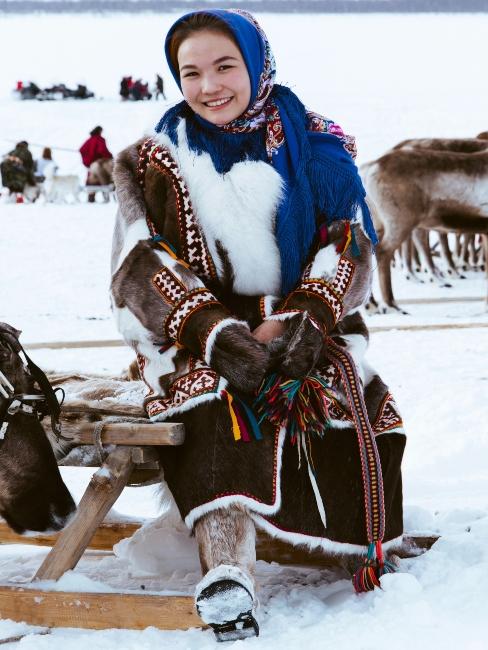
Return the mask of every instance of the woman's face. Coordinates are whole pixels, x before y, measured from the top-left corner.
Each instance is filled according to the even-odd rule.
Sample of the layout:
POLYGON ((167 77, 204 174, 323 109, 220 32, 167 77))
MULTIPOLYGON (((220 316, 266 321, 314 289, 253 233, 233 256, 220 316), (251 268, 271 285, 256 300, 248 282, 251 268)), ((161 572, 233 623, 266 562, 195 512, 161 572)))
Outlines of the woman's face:
POLYGON ((211 30, 202 30, 184 40, 178 50, 178 61, 182 91, 185 99, 194 112, 211 123, 221 126, 229 123, 241 115, 248 107, 251 95, 251 87, 249 75, 240 51, 236 44, 223 33, 211 30))

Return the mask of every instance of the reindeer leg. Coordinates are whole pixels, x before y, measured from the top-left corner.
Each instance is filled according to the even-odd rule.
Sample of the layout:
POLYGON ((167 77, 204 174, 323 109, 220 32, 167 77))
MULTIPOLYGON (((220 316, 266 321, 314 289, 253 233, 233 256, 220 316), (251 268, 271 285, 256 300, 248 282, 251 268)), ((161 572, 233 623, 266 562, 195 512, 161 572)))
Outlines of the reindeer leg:
POLYGON ((404 275, 407 280, 414 280, 412 281, 423 283, 423 280, 417 277, 413 269, 413 245, 412 238, 410 235, 401 245, 401 251, 403 263, 404 275))
POLYGON ((384 305, 380 308, 383 313, 388 313, 397 311, 407 315, 396 303, 393 295, 391 275, 391 260, 393 255, 393 251, 385 249, 381 250, 379 246, 377 250, 378 268, 380 289, 384 305))
POLYGON ((412 234, 412 238, 417 248, 423 264, 426 268, 432 282, 436 281, 440 286, 447 287, 453 286, 444 281, 440 272, 435 266, 432 257, 429 239, 429 231, 422 229, 415 229, 412 234))
POLYGON ((469 239, 469 233, 462 233, 462 240, 460 257, 461 261, 461 267, 462 271, 467 272, 469 269, 468 257, 469 239))
POLYGON ((457 271, 450 248, 449 243, 448 233, 442 232, 438 232, 439 239, 441 250, 441 254, 445 264, 446 264, 448 274, 457 278, 464 279, 466 278, 457 271))
POLYGON ((232 506, 228 508, 216 510, 205 515, 196 522, 194 529, 199 548, 200 561, 204 577, 197 586, 195 596, 197 610, 202 620, 213 628, 218 641, 239 639, 257 635, 259 630, 254 614, 254 609, 257 603, 254 594, 254 569, 256 560, 254 523, 245 509, 238 506, 232 506))

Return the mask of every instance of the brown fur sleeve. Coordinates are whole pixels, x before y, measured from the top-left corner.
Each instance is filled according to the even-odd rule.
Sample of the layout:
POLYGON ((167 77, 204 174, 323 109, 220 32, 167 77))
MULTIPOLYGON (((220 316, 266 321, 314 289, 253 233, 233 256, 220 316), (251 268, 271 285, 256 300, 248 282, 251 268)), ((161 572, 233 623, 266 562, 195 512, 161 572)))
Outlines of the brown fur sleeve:
POLYGON ((354 243, 349 242, 347 235, 348 221, 338 221, 329 228, 327 244, 316 253, 315 257, 305 270, 300 284, 287 298, 282 308, 273 314, 272 319, 284 319, 297 313, 306 312, 329 333, 341 319, 364 303, 370 294, 372 275, 372 245, 358 224, 352 226, 354 243))

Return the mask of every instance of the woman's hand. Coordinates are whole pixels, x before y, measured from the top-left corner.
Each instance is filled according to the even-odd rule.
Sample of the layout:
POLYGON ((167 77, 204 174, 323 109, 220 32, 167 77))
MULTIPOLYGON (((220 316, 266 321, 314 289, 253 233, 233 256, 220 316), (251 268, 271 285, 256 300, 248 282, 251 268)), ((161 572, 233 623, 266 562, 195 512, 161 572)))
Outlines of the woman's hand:
POLYGON ((253 330, 252 334, 255 339, 261 343, 267 344, 272 340, 279 337, 283 335, 286 330, 286 324, 281 321, 266 321, 253 330))
POLYGON ((270 355, 265 345, 257 340, 253 336, 245 326, 237 323, 233 323, 222 329, 217 335, 211 353, 210 366, 229 381, 234 386, 245 393, 252 393, 259 387, 268 369, 270 355))
POLYGON ((270 347, 273 360, 273 365, 277 372, 296 379, 301 379, 308 375, 317 364, 324 345, 324 333, 318 324, 303 313, 286 322, 287 328, 285 334, 270 347))

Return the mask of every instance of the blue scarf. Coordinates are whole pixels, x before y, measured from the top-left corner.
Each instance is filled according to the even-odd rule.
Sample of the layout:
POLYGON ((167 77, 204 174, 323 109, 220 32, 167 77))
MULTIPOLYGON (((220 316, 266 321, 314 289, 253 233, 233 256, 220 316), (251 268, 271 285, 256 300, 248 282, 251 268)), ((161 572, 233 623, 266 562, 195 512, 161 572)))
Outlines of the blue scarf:
POLYGON ((232 32, 240 49, 250 77, 251 87, 251 100, 246 112, 231 123, 224 126, 213 125, 194 113, 184 100, 164 113, 155 130, 166 133, 174 144, 178 145, 177 128, 181 118, 186 118, 186 132, 189 149, 199 154, 205 152, 210 155, 216 171, 225 175, 235 163, 247 160, 268 162, 277 170, 284 182, 284 195, 278 208, 275 232, 281 259, 282 294, 286 295, 296 286, 309 256, 319 226, 323 223, 329 224, 337 220, 355 221, 359 208, 362 212, 363 227, 373 244, 378 243, 365 197, 365 192, 354 161, 355 150, 354 139, 344 134, 335 123, 307 110, 295 94, 289 88, 274 83, 275 73, 274 59, 265 34, 252 16, 242 10, 206 10, 185 15, 174 24, 168 33, 165 44, 166 57, 174 78, 181 90, 179 71, 173 68, 169 54, 170 41, 176 27, 195 13, 211 14, 224 22, 232 32))

